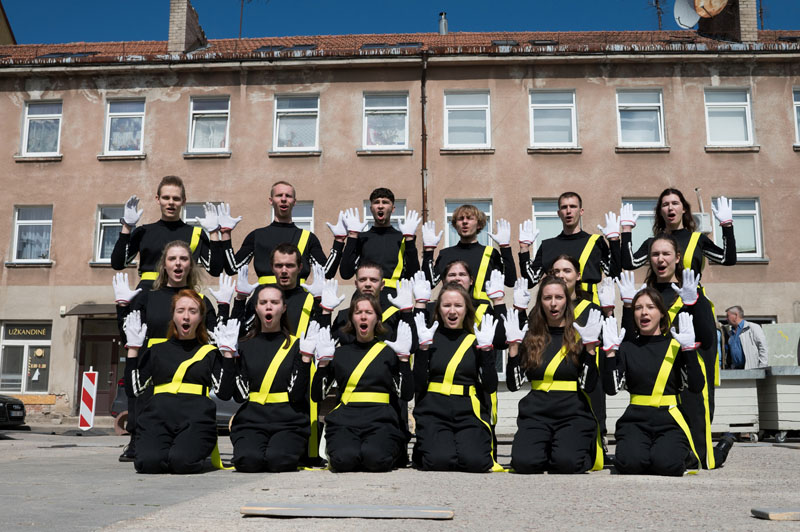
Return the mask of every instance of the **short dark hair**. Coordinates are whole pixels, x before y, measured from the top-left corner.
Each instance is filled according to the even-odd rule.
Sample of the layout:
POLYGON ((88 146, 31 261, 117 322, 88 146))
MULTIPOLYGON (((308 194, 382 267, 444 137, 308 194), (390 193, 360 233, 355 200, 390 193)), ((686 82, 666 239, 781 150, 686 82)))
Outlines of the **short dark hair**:
POLYGON ((356 270, 356 275, 359 270, 368 268, 375 269, 379 271, 381 277, 385 277, 385 273, 383 267, 375 262, 369 261, 365 261, 359 263, 356 270))
POLYGON ((568 198, 573 197, 577 198, 579 203, 579 207, 582 208, 582 199, 580 195, 578 193, 570 191, 568 191, 563 193, 558 197, 557 204, 560 207, 561 200, 564 199, 568 198))
POLYGON ((279 180, 272 184, 272 185, 270 189, 270 197, 272 197, 274 192, 274 188, 278 185, 285 185, 291 187, 293 196, 294 196, 296 200, 296 192, 295 188, 292 184, 288 182, 283 180, 279 180))
POLYGON ((370 195, 369 198, 370 203, 377 199, 381 198, 385 198, 390 200, 394 205, 395 201, 395 197, 393 193, 390 189, 384 187, 380 187, 373 190, 370 195))
POLYGON ((270 257, 270 264, 273 264, 276 253, 279 253, 287 255, 295 255, 297 265, 301 266, 302 263, 301 254, 299 250, 296 245, 289 243, 281 243, 276 246, 272 251, 270 257))
POLYGON ((181 178, 173 175, 163 176, 160 182, 157 189, 157 195, 160 196, 161 194, 162 187, 167 186, 176 186, 180 188, 181 192, 181 197, 184 202, 186 199, 186 193, 184 184, 181 178))

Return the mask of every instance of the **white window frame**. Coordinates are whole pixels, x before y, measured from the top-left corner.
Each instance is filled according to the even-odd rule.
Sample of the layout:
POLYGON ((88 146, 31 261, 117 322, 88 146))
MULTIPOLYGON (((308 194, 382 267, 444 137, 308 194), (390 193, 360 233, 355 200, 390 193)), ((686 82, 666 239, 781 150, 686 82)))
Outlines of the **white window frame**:
POLYGON ((469 199, 446 199, 444 213, 445 217, 444 224, 445 247, 449 247, 455 245, 458 241, 450 242, 450 234, 452 215, 448 206, 453 205, 453 213, 459 206, 469 204, 478 207, 475 203, 488 202, 489 206, 488 212, 484 210, 483 212, 487 220, 486 225, 483 231, 487 233, 486 242, 480 243, 483 245, 493 245, 493 241, 488 236, 488 232, 495 230, 492 226, 493 220, 493 200, 490 198, 473 198, 469 199))
POLYGON ((106 229, 114 227, 122 227, 122 223, 117 219, 106 219, 102 218, 102 209, 107 208, 118 208, 124 211, 124 205, 98 205, 96 213, 96 226, 94 252, 94 263, 110 263, 110 257, 104 258, 100 256, 104 233, 106 229))
POLYGON ((793 120, 795 127, 795 146, 800 146, 800 88, 793 88, 793 120))
POLYGON ((12 263, 41 264, 48 264, 52 262, 53 216, 53 205, 18 205, 14 207, 14 227, 12 257, 12 263), (19 230, 22 225, 28 226, 29 225, 46 226, 50 227, 50 239, 48 249, 48 258, 44 259, 18 259, 17 255, 19 240, 19 230), (36 208, 38 207, 50 207, 51 211, 51 218, 48 220, 19 220, 19 214, 20 209, 31 208, 36 208))
MULTIPOLYGON (((628 203, 634 206, 633 213, 639 215, 636 225, 642 228, 647 228, 647 233, 644 240, 653 236, 652 229, 655 219, 655 211, 658 201, 657 197, 625 197, 621 199, 620 208, 625 204, 628 203), (636 208, 636 204, 632 202, 650 202, 651 206, 647 209, 636 208)), ((644 241, 640 242, 634 241, 632 236, 632 245, 635 252, 644 241)), ((635 227, 632 232, 636 231, 635 227)))
POLYGON ((530 146, 535 148, 538 147, 578 147, 577 131, 576 98, 574 88, 567 90, 533 90, 529 91, 529 124, 530 146), (571 113, 572 142, 536 142, 534 134, 534 115, 535 110, 565 110, 569 110, 571 113), (541 94, 544 93, 553 93, 570 94, 572 97, 572 104, 561 103, 557 104, 543 104, 539 103, 533 104, 532 99, 534 94, 541 94))
POLYGON ((444 147, 448 149, 482 149, 491 148, 492 144, 491 131, 491 94, 489 90, 458 90, 456 91, 445 91, 444 96, 444 147), (461 110, 485 110, 485 120, 486 142, 483 144, 451 144, 449 138, 449 111, 458 111, 461 110), (485 94, 488 102, 484 105, 455 105, 447 106, 447 95, 465 95, 468 94, 485 94))
MULTIPOLYGON (((390 223, 395 229, 399 229, 398 225, 404 222, 407 214, 407 199, 395 199, 394 205, 395 209, 390 218, 390 223)), ((368 199, 363 201, 363 211, 364 219, 367 223, 365 231, 370 229, 374 223, 374 219, 370 209, 371 202, 368 199)))
POLYGON ((59 100, 46 100, 44 101, 28 101, 25 105, 25 112, 24 127, 21 151, 22 155, 31 157, 54 156, 61 156, 60 150, 61 132, 63 121, 63 101, 59 100), (29 152, 28 147, 29 125, 32 120, 42 120, 44 119, 58 119, 58 134, 56 151, 52 152, 29 152), (61 104, 61 113, 55 114, 29 115, 29 106, 37 104, 61 104))
MULTIPOLYGON (((293 208, 292 218, 292 222, 300 228, 314 232, 315 213, 314 202, 311 200, 301 200, 296 202, 293 208), (311 206, 311 216, 303 216, 295 214, 298 206, 311 206)), ((270 209, 272 222, 275 218, 274 213, 274 209, 270 209)))
POLYGON ((409 117, 408 92, 365 92, 362 97, 363 118, 362 133, 362 147, 366 150, 397 150, 409 148, 409 117), (404 112, 404 143, 401 145, 387 145, 369 144, 368 139, 368 124, 367 120, 369 115, 392 114, 398 114, 404 112), (391 106, 379 106, 367 107, 367 98, 371 96, 404 97, 406 101, 405 105, 401 107, 391 106))
POLYGON ((144 153, 144 139, 145 123, 146 103, 145 99, 138 98, 134 99, 117 99, 107 100, 106 105, 106 119, 105 132, 104 155, 140 155, 144 153), (141 118, 141 123, 139 143, 140 150, 111 150, 109 145, 111 141, 111 126, 112 118, 141 118), (114 103, 140 103, 144 106, 142 112, 111 112, 111 106, 114 103))
POLYGON ((230 97, 226 95, 216 95, 212 96, 199 96, 190 98, 189 126, 188 153, 226 153, 230 151, 230 134, 229 134, 231 118, 230 113, 230 97), (226 117, 225 147, 221 148, 195 148, 194 143, 196 122, 196 118, 207 117, 220 117, 222 116, 226 117), (194 110, 195 102, 209 100, 225 100, 227 103, 227 110, 194 110))
MULTIPOLYGON (((734 228, 735 226, 735 216, 752 216, 754 221, 754 226, 756 250, 755 253, 736 253, 737 259, 751 260, 765 258, 764 251, 764 236, 761 215, 760 197, 727 197, 734 201, 753 201, 755 208, 752 210, 738 210, 734 208, 733 212, 734 220, 734 228)), ((721 227, 717 224, 713 224, 713 239, 716 244, 721 247, 722 231, 721 227)), ((712 197, 712 204, 717 201, 717 197, 712 197)))
POLYGON ((320 151, 320 135, 319 131, 320 123, 320 94, 312 94, 296 93, 292 94, 276 95, 274 101, 273 140, 273 151, 278 152, 299 152, 320 151), (287 147, 278 147, 279 133, 279 121, 282 116, 315 116, 315 146, 287 147), (317 103, 315 108, 278 109, 278 101, 282 99, 303 98, 310 98, 315 96, 317 103))
POLYGON ((706 88, 704 91, 704 102, 707 138, 706 142, 708 146, 753 146, 755 142, 754 137, 754 131, 752 118, 751 99, 751 92, 749 88, 706 88), (743 108, 745 112, 748 140, 738 142, 734 141, 716 142, 712 141, 709 117, 709 108, 743 108), (711 93, 739 93, 744 92, 746 96, 746 102, 742 103, 738 102, 723 103, 713 102, 708 102, 707 95, 711 93))
POLYGON ((205 202, 191 202, 189 203, 185 203, 181 209, 181 218, 184 223, 197 227, 202 227, 198 220, 199 218, 196 216, 189 216, 188 213, 189 208, 193 209, 197 208, 200 209, 204 216, 204 208, 205 202))
MULTIPOLYGON (((29 365, 30 351, 30 347, 46 347, 50 348, 50 358, 48 363, 51 368, 53 360, 52 343, 52 322, 24 322, 24 325, 51 325, 51 339, 47 340, 5 340, 5 334, 6 328, 10 325, 15 325, 15 322, 2 322, 0 325, 0 367, 2 367, 3 358, 5 354, 5 347, 23 346, 23 359, 20 391, 0 390, 0 394, 48 394, 51 383, 49 377, 52 373, 48 373, 48 389, 43 391, 27 391, 27 378, 26 369, 29 365)), ((23 322, 17 322, 18 325, 23 322)))
MULTIPOLYGON (((563 225, 558 214, 558 198, 533 198, 531 205, 531 217, 537 229, 541 229, 539 222, 544 219, 555 220, 563 227, 563 225), (554 203, 554 210, 544 209, 542 203, 554 203), (537 211, 537 204, 540 204, 541 208, 537 211)), ((539 234, 536 239, 531 248, 533 250, 537 250, 543 240, 556 236, 561 232, 551 236, 539 234)))
POLYGON ((649 88, 647 89, 620 89, 616 91, 617 122, 618 142, 618 146, 623 147, 661 147, 665 146, 665 121, 664 116, 663 93, 660 88, 649 88), (660 141, 654 142, 645 142, 641 141, 633 142, 624 142, 622 134, 622 123, 621 112, 625 110, 642 110, 657 111, 658 115, 658 129, 660 141), (659 99, 659 103, 620 103, 619 94, 629 94, 631 93, 656 93, 659 99))

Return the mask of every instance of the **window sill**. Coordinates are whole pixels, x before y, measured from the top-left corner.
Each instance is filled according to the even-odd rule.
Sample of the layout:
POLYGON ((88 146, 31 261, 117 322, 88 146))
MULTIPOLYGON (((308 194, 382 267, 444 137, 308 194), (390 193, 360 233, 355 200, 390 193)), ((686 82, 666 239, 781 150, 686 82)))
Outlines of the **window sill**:
MULTIPOLYGON (((91 261, 88 263, 91 268, 111 268, 111 263, 109 262, 105 262, 91 261)), ((133 264, 129 265, 125 265, 127 269, 129 266, 133 266, 133 264)))
POLYGON ((473 155, 494 154, 496 149, 492 148, 439 148, 440 155, 473 155))
POLYGON ((800 152, 800 145, 796 144, 794 145, 793 146, 793 150, 796 152, 800 152))
POLYGON ((706 145, 704 150, 708 153, 741 153, 754 152, 756 153, 760 151, 760 145, 744 146, 712 146, 706 145))
POLYGON ((31 262, 15 262, 5 261, 5 268, 51 268, 54 263, 53 261, 31 262))
POLYGON ((670 153, 670 147, 668 146, 615 146, 615 153, 670 153))
POLYGON ((527 147, 527 154, 578 154, 582 153, 582 147, 575 146, 573 147, 527 147))
POLYGON ((268 157, 272 158, 275 157, 319 157, 323 154, 321 150, 310 150, 306 151, 268 151, 268 157))
POLYGON ((361 149, 356 151, 357 156, 409 156, 413 155, 413 149, 361 149))
POLYGON ((231 158, 232 152, 215 152, 205 153, 183 152, 183 159, 226 159, 231 158))
POLYGON ((64 156, 59 154, 59 155, 40 156, 30 155, 14 155, 14 161, 17 163, 30 163, 53 162, 60 162, 64 156))
POLYGON ((129 154, 109 155, 101 154, 96 157, 100 161, 111 161, 134 160, 146 160, 146 154, 129 154))
POLYGON ((737 265, 742 264, 769 264, 770 262, 769 257, 757 257, 737 258, 737 265))

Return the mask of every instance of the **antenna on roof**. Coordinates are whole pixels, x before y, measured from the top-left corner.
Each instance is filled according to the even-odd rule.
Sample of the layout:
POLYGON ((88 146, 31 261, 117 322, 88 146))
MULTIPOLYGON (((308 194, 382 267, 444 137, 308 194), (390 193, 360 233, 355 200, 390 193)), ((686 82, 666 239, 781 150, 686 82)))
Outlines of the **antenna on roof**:
POLYGON ((654 7, 656 11, 658 19, 658 30, 661 31, 662 29, 662 21, 663 9, 661 5, 662 0, 649 0, 648 4, 652 7, 654 7))
POLYGON ((690 29, 694 27, 700 19, 700 15, 695 11, 694 0, 675 0, 674 9, 674 19, 678 26, 685 29, 690 29))

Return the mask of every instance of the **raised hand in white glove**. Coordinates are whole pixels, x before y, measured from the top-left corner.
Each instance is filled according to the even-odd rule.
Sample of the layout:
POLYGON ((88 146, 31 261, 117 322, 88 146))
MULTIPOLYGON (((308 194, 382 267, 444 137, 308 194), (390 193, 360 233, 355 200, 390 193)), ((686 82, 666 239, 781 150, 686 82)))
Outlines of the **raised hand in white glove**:
POLYGON ((416 272, 412 280, 412 289, 414 298, 416 302, 430 302, 432 290, 430 283, 425 276, 424 272, 420 270, 416 272))
POLYGON ((345 297, 344 295, 338 295, 338 281, 335 279, 327 279, 324 283, 320 305, 325 311, 332 311, 341 304, 345 297))
POLYGON ((695 274, 690 268, 682 271, 682 283, 679 288, 675 283, 671 284, 672 289, 676 292, 683 302, 686 305, 690 306, 695 304, 699 297, 698 289, 700 278, 700 276, 695 274))
POLYGON ((435 221, 427 221, 422 226, 423 248, 433 248, 437 247, 442 237, 443 231, 439 231, 437 235, 436 230, 435 221))
POLYGON ((132 195, 125 204, 122 218, 120 221, 127 226, 134 228, 139 221, 143 213, 143 209, 139 209, 139 200, 136 195, 132 195))
POLYGON ((242 216, 232 217, 230 213, 230 205, 227 203, 220 203, 217 207, 218 218, 221 231, 232 231, 242 219, 242 216))
POLYGON ((354 232, 359 233, 363 231, 366 226, 366 221, 361 221, 358 209, 354 208, 350 208, 345 211, 343 217, 343 221, 345 225, 348 232, 354 232))
POLYGON ((314 298, 318 298, 322 297, 325 284, 325 275, 324 268, 320 265, 316 263, 312 263, 311 267, 312 275, 311 283, 301 283, 301 287, 308 291, 314 298))
POLYGON ((118 304, 128 304, 142 289, 131 290, 129 287, 129 282, 128 273, 116 273, 112 279, 112 285, 115 296, 115 302, 118 304))
POLYGON ((614 280, 616 283, 619 289, 621 300, 625 303, 630 304, 637 293, 646 287, 646 284, 642 284, 637 290, 635 284, 633 271, 622 271, 620 277, 614 280))
POLYGON ((127 342, 125 347, 130 348, 140 348, 144 343, 147 333, 147 324, 142 324, 139 310, 134 310, 127 315, 123 323, 123 328, 127 342))
POLYGON ((439 321, 434 321, 430 327, 427 327, 423 313, 417 313, 414 317, 415 326, 418 338, 418 342, 420 346, 428 345, 432 342, 435 332, 439 325, 439 321))
POLYGON ((238 319, 231 319, 224 323, 218 324, 214 330, 210 335, 213 339, 220 351, 227 351, 235 354, 237 352, 240 323, 238 319))
POLYGON ((332 233, 334 237, 346 237, 348 232, 346 226, 344 222, 344 211, 339 211, 338 218, 336 224, 331 224, 330 222, 326 222, 326 224, 332 233))
POLYGON ((536 227, 534 220, 528 219, 519 225, 519 241, 520 245, 531 245, 534 243, 540 232, 536 227))
POLYGON ((724 196, 720 196, 717 200, 716 208, 712 201, 712 213, 718 221, 720 225, 732 224, 733 220, 732 201, 724 196))
POLYGON ((511 228, 510 224, 507 220, 503 219, 499 219, 496 223, 497 227, 497 232, 493 233, 489 232, 489 236, 501 247, 509 246, 511 237, 511 228))
POLYGON ((602 331, 603 323, 600 310, 595 309, 590 309, 588 317, 585 326, 580 326, 577 322, 573 322, 573 326, 580 335, 583 343, 585 345, 599 342, 599 337, 602 331))
POLYGON ((395 341, 385 341, 384 343, 391 348, 402 361, 407 361, 409 357, 412 344, 412 334, 411 329, 408 323, 402 321, 397 324, 396 338, 395 341))
POLYGON ((605 277, 598 285, 598 297, 601 307, 605 309, 615 307, 616 293, 614 279, 610 277, 605 277))
POLYGON ((527 286, 528 280, 522 277, 515 281, 513 297, 514 301, 514 308, 518 310, 527 310, 531 300, 531 296, 530 291, 527 286))
POLYGON ((410 310, 413 306, 414 302, 412 282, 411 279, 402 279, 398 281, 396 291, 397 296, 388 295, 387 298, 393 305, 403 311, 410 310))
POLYGON ((476 327, 475 332, 477 347, 478 349, 487 350, 493 348, 493 341, 497 324, 495 318, 491 314, 486 313, 483 318, 479 327, 476 327))
POLYGON ((220 273, 219 282, 219 286, 218 290, 209 289, 216 300, 218 304, 229 304, 234 292, 234 282, 232 278, 224 273, 220 273))
POLYGON ((218 230, 220 226, 218 219, 218 213, 217 208, 212 202, 206 202, 203 207, 204 209, 204 217, 198 219, 198 221, 204 230, 210 233, 218 230))
POLYGON ((500 298, 504 296, 504 286, 505 278, 503 273, 498 270, 492 270, 490 274, 489 279, 485 284, 485 291, 490 299, 500 298))
POLYGON ((258 283, 251 284, 248 280, 249 270, 249 266, 245 264, 239 268, 237 275, 236 285, 235 289, 238 294, 248 296, 253 292, 258 285, 258 283))
POLYGON ((414 236, 419 225, 421 221, 421 217, 417 211, 411 210, 406 214, 405 221, 399 224, 399 230, 403 233, 404 237, 409 237, 414 236))
POLYGON ((615 318, 610 316, 604 320, 602 327, 603 349, 607 354, 610 351, 616 351, 624 338, 625 332, 624 328, 619 329, 615 318))
POLYGON ((516 343, 520 343, 528 330, 528 323, 526 322, 523 327, 520 327, 518 317, 516 311, 513 309, 507 309, 506 315, 502 317, 505 323, 506 341, 509 344, 516 343))
POLYGON ((636 222, 640 214, 634 212, 633 205, 628 203, 624 203, 622 207, 620 213, 620 225, 624 227, 630 227, 632 228, 636 226, 636 222))
POLYGON ((320 331, 320 327, 319 323, 315 321, 311 321, 303 334, 299 338, 299 350, 301 354, 311 358, 314 355, 320 331))
POLYGON ((331 338, 330 327, 321 327, 317 336, 315 352, 315 358, 319 367, 324 367, 334 358, 335 348, 336 350, 335 341, 331 338))
POLYGON ((612 239, 619 238, 620 234, 620 220, 614 212, 610 211, 605 215, 605 226, 598 225, 597 227, 602 231, 604 236, 608 239, 612 239))
POLYGON ((700 344, 696 342, 692 315, 684 312, 678 314, 678 323, 680 332, 676 331, 675 326, 671 327, 670 331, 673 337, 681 346, 681 350, 695 350, 700 344))

